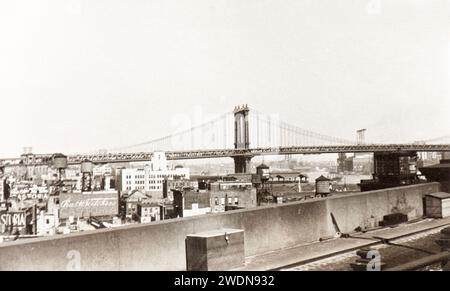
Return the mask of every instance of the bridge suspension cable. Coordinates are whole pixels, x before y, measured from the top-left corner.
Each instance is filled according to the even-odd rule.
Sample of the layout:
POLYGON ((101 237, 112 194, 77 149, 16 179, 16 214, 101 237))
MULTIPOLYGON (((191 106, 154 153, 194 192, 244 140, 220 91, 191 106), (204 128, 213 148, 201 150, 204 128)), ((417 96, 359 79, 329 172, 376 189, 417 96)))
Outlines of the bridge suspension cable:
POLYGON ((352 145, 356 143, 355 141, 334 137, 318 133, 293 125, 281 120, 277 115, 268 115, 253 109, 250 112, 250 127, 257 129, 252 133, 257 133, 251 136, 251 140, 256 141, 256 147, 272 146, 297 146, 313 145, 335 144, 333 145, 343 144, 352 145))
MULTIPOLYGON (((140 148, 144 151, 153 151, 157 150, 166 151, 207 149, 230 149, 234 148, 235 125, 233 112, 227 112, 206 122, 181 131, 145 142, 109 149, 108 152, 128 151, 133 149, 135 151, 140 148)), ((274 147, 297 146, 320 145, 354 145, 355 141, 348 140, 314 132, 288 123, 281 120, 278 115, 268 115, 252 109, 249 114, 249 129, 250 147, 274 147)))
POLYGON ((443 135, 445 136, 441 136, 425 140, 424 140, 421 142, 427 143, 439 141, 449 140, 450 139, 450 135, 443 135))
POLYGON ((158 138, 144 142, 108 149, 108 152, 126 151, 138 148, 144 148, 145 151, 148 151, 163 150, 161 151, 191 149, 198 148, 202 149, 215 148, 224 148, 228 147, 231 148, 231 134, 229 134, 230 129, 227 123, 229 123, 232 112, 227 112, 206 122, 178 132, 158 138), (223 140, 219 140, 219 132, 224 130, 223 140))

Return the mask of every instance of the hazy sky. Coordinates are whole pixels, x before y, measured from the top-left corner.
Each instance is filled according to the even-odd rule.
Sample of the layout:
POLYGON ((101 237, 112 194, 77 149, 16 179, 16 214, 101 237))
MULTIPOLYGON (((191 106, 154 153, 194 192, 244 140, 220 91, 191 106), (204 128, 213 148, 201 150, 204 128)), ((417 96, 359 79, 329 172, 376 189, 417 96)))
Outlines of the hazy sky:
POLYGON ((287 122, 329 135, 354 139, 356 128, 368 127, 367 138, 373 141, 410 141, 450 134, 450 2, 441 0, 368 0, 253 1, 247 0, 126 0, 88 0, 22 1, 0 1, 0 87, 2 130, 0 156, 18 156, 24 146, 33 146, 35 152, 82 152, 137 143, 155 138, 177 130, 170 121, 174 116, 202 110, 205 114, 231 111, 236 104, 246 103, 261 112, 280 114, 287 122))

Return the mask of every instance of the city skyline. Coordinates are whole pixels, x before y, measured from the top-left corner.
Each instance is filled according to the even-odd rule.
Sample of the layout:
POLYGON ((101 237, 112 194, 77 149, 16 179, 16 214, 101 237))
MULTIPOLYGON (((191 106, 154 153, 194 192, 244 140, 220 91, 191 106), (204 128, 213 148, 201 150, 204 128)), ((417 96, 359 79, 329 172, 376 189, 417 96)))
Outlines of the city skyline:
POLYGON ((0 154, 0 271, 161 271, 168 272, 168 276, 157 275, 156 282, 173 287, 282 287, 288 283, 285 273, 301 271, 450 271, 450 6, 450 1, 406 0, 193 0, 23 0, 0 2, 0 115, 3 121, 0 154))
POLYGON ((399 2, 373 1, 340 4, 329 1, 321 3, 290 1, 204 1, 183 4, 172 1, 134 1, 124 4, 118 1, 73 1, 8 2, 0 4, 0 30, 4 36, 0 50, 0 93, 4 110, 3 118, 10 121, 4 129, 0 156, 13 157, 21 154, 23 146, 32 146, 35 152, 85 152, 134 144, 167 135, 178 130, 180 115, 191 120, 191 125, 207 121, 210 117, 230 111, 237 104, 246 104, 262 112, 278 114, 287 122, 318 132, 349 139, 355 139, 355 130, 367 127, 367 139, 376 142, 410 142, 449 134, 445 125, 450 121, 449 74, 450 60, 448 2, 431 5, 416 0, 413 5, 399 2))

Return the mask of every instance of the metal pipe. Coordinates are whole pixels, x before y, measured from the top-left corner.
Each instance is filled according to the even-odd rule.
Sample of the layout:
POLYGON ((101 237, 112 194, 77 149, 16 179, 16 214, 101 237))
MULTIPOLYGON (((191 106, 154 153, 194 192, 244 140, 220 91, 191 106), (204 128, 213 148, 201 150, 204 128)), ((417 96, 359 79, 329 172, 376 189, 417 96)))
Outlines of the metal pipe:
POLYGON ((387 271, 412 271, 417 270, 424 267, 438 263, 448 261, 450 260, 450 251, 445 251, 432 255, 413 261, 394 267, 384 270, 387 271))

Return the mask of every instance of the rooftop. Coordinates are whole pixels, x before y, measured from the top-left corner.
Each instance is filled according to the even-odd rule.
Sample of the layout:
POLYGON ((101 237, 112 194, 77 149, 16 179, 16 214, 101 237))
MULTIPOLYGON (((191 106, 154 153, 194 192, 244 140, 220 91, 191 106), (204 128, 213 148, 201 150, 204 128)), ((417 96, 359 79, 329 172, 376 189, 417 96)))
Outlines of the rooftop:
POLYGON ((331 180, 327 178, 322 175, 315 180, 317 181, 329 181, 331 180))
POLYGON ((435 193, 428 194, 425 196, 428 196, 440 199, 446 199, 450 198, 450 194, 445 192, 439 192, 435 193))

